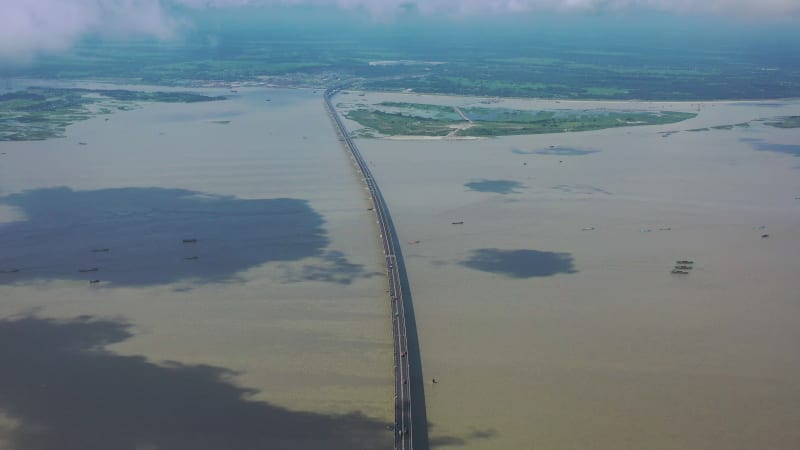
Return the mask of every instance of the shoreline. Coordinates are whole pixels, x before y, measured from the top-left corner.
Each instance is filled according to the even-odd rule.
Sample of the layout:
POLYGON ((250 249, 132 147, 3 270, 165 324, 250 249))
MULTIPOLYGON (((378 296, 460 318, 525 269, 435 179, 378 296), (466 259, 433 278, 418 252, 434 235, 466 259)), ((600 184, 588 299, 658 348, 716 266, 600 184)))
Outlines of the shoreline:
MULTIPOLYGON (((192 83, 198 83, 184 86, 171 84, 154 84, 146 82, 139 83, 135 80, 113 79, 55 79, 20 77, 12 77, 7 80, 13 82, 68 84, 74 86, 78 84, 107 86, 111 88, 120 88, 120 86, 143 87, 148 89, 139 89, 145 92, 160 90, 173 91, 211 89, 235 89, 256 88, 319 91, 320 95, 331 86, 281 85, 260 81, 226 81, 222 82, 218 80, 186 80, 192 83)), ((776 102, 789 102, 800 100, 800 97, 758 98, 707 99, 703 100, 677 100, 660 99, 656 100, 636 99, 568 98, 527 97, 504 96, 502 97, 487 95, 482 96, 451 93, 433 93, 418 91, 407 92, 403 91, 360 89, 344 89, 349 92, 360 92, 376 94, 391 94, 452 97, 481 100, 494 99, 587 103, 593 102, 616 103, 638 103, 661 104, 675 103, 682 104, 710 104, 776 102)), ((2 89, 6 91, 14 91, 19 89, 2 89)))

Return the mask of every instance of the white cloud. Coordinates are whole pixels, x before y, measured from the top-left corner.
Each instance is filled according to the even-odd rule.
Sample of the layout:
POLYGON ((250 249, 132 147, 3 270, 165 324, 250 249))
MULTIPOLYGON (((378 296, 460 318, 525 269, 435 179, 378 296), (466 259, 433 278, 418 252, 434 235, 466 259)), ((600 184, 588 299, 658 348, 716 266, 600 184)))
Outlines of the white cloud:
POLYGON ((480 16, 488 14, 515 14, 540 11, 581 12, 616 11, 629 9, 650 10, 684 14, 712 14, 751 18, 775 18, 800 17, 800 0, 418 0, 414 1, 404 0, 0 0, 0 61, 27 61, 39 54, 67 50, 77 39, 91 32, 112 36, 145 35, 160 38, 169 38, 177 33, 180 21, 168 13, 170 6, 177 5, 196 9, 250 6, 302 5, 321 6, 335 6, 345 9, 364 9, 376 16, 389 17, 412 4, 421 14, 447 16, 480 16))
POLYGON ((176 31, 178 22, 165 13, 161 0, 0 0, 0 61, 27 61, 38 54, 65 50, 71 47, 77 39, 89 33, 97 33, 109 36, 122 37, 130 35, 146 35, 161 38, 170 38, 176 31))
POLYGON ((177 3, 192 7, 219 7, 253 5, 333 5, 348 9, 361 8, 384 15, 403 9, 406 5, 413 4, 421 13, 436 14, 454 14, 516 13, 546 10, 565 11, 588 11, 619 10, 631 8, 682 13, 705 13, 749 17, 784 17, 788 15, 800 16, 800 0, 795 0, 173 0, 177 3))

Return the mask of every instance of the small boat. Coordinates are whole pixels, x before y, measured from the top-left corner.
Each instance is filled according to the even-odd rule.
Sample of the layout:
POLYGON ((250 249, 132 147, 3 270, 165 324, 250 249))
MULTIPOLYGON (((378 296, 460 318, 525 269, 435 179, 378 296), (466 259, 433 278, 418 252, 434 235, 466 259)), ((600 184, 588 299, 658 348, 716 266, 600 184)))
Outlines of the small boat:
POLYGON ((96 272, 100 269, 96 267, 91 267, 93 268, 79 269, 80 274, 81 273, 96 272))
POLYGON ((20 269, 14 268, 12 269, 4 270, 0 271, 0 274, 3 274, 16 273, 20 271, 20 269))
POLYGON ((671 273, 673 274, 686 275, 690 273, 688 271, 680 270, 675 269, 677 270, 672 270, 671 273))
POLYGON ((100 280, 96 279, 92 280, 91 281, 90 279, 89 284, 96 284, 100 282, 100 280))
POLYGON ((769 236, 769 234, 765 234, 761 235, 762 240, 764 238, 768 238, 769 236))
POLYGON ((95 248, 97 249, 92 249, 91 252, 99 253, 100 252, 109 252, 110 250, 110 248, 95 248))
POLYGON ((187 239, 183 239, 182 242, 185 243, 197 243, 198 240, 195 238, 189 238, 187 239))
POLYGON ((450 223, 453 225, 460 225, 464 224, 464 221, 455 221, 450 223))
POLYGON ((675 262, 677 263, 676 264, 686 265, 695 263, 693 262, 695 261, 685 260, 679 260, 675 262))
POLYGON ((198 260, 199 258, 199 256, 189 256, 191 257, 186 257, 183 259, 188 260, 198 260))
POLYGON ((694 267, 686 265, 685 265, 676 265, 674 268, 678 270, 690 270, 694 267))

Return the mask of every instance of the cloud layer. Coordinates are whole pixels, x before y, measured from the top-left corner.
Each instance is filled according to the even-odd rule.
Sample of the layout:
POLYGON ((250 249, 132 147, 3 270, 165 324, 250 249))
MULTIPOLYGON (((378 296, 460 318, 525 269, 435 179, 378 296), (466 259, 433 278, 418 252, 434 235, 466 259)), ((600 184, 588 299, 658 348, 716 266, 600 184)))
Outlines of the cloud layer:
POLYGON ((163 1, 158 0, 0 0, 0 60, 20 61, 25 62, 37 54, 61 51, 70 48, 77 39, 89 32, 118 37, 125 37, 131 35, 145 35, 163 39, 173 37, 177 28, 177 21, 166 13, 163 1))
POLYGON ((171 38, 179 32, 181 20, 172 13, 174 5, 196 9, 256 6, 333 6, 348 10, 363 10, 376 17, 391 17, 399 12, 411 9, 423 15, 454 17, 530 13, 541 11, 572 12, 592 12, 619 11, 632 9, 687 14, 712 14, 742 17, 773 18, 800 17, 800 1, 796 0, 419 0, 415 1, 403 0, 0 0, 0 61, 29 61, 38 54, 56 52, 68 49, 80 37, 90 33, 116 37, 142 35, 165 39, 171 38))
POLYGON ((424 14, 468 15, 493 14, 508 14, 541 11, 594 11, 636 9, 683 13, 721 14, 748 17, 757 16, 768 16, 782 17, 800 14, 800 3, 796 0, 172 0, 182 5, 199 8, 206 7, 221 7, 251 5, 305 5, 336 6, 347 9, 365 9, 375 14, 386 15, 412 8, 424 14))

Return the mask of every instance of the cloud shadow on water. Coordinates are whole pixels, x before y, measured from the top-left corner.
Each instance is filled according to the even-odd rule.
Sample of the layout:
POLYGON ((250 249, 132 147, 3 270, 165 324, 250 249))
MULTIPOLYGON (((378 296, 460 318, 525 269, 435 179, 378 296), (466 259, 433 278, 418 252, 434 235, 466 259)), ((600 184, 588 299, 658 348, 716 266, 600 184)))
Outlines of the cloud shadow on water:
POLYGON ((343 252, 336 251, 327 251, 318 263, 305 264, 298 270, 287 268, 286 282, 319 281, 348 285, 359 279, 370 278, 376 276, 383 276, 382 272, 367 272, 362 264, 351 263, 343 252))
POLYGON ((236 373, 224 368, 205 365, 188 365, 174 362, 155 364, 140 356, 122 356, 106 350, 105 346, 124 341, 132 336, 131 325, 119 321, 95 319, 87 316, 66 320, 57 320, 31 316, 0 319, 0 360, 4 361, 0 375, 0 410, 19 425, 4 430, 2 438, 10 449, 144 449, 149 448, 206 450, 227 449, 297 449, 320 448, 358 449, 386 448, 393 438, 385 423, 357 413, 334 415, 289 410, 250 398, 256 391, 235 385, 230 380, 236 373))
POLYGON ((482 180, 469 182, 464 184, 464 186, 474 191, 502 194, 519 193, 518 189, 524 188, 523 187, 522 183, 510 180, 490 180, 484 179, 482 180))
MULTIPOLYGON (((306 200, 286 198, 248 200, 178 189, 148 188, 125 188, 79 191, 61 187, 27 191, 0 198, 0 203, 14 207, 24 216, 23 220, 0 225, 0 285, 34 279, 97 279, 117 285, 150 285, 171 283, 182 279, 215 282, 233 279, 237 273, 270 261, 296 261, 325 254, 329 241, 322 216, 312 208, 306 200), (197 239, 186 244, 183 239, 197 239)), ((342 267, 346 271, 352 271, 353 267, 342 267)))
POLYGON ((794 155, 792 156, 800 157, 800 145, 796 144, 776 144, 767 142, 763 139, 749 138, 742 138, 740 141, 748 143, 756 150, 761 151, 767 151, 784 153, 794 155))
POLYGON ((488 248, 474 250, 468 259, 459 264, 472 269, 499 274, 513 278, 523 278, 546 277, 562 273, 570 274, 577 273, 571 253, 559 253, 525 249, 517 250, 508 250, 488 248))
MULTIPOLYGON (((470 431, 464 434, 456 435, 440 435, 430 438, 429 442, 430 448, 457 447, 467 446, 470 442, 491 440, 497 438, 499 434, 494 428, 481 429, 473 427, 471 427, 470 431)), ((429 429, 435 428, 435 424, 429 423, 429 429)))
POLYGON ((594 194, 598 193, 608 195, 613 195, 610 191, 597 187, 588 185, 579 184, 571 185, 563 184, 561 185, 553 186, 552 189, 560 191, 565 193, 576 194, 594 194))

